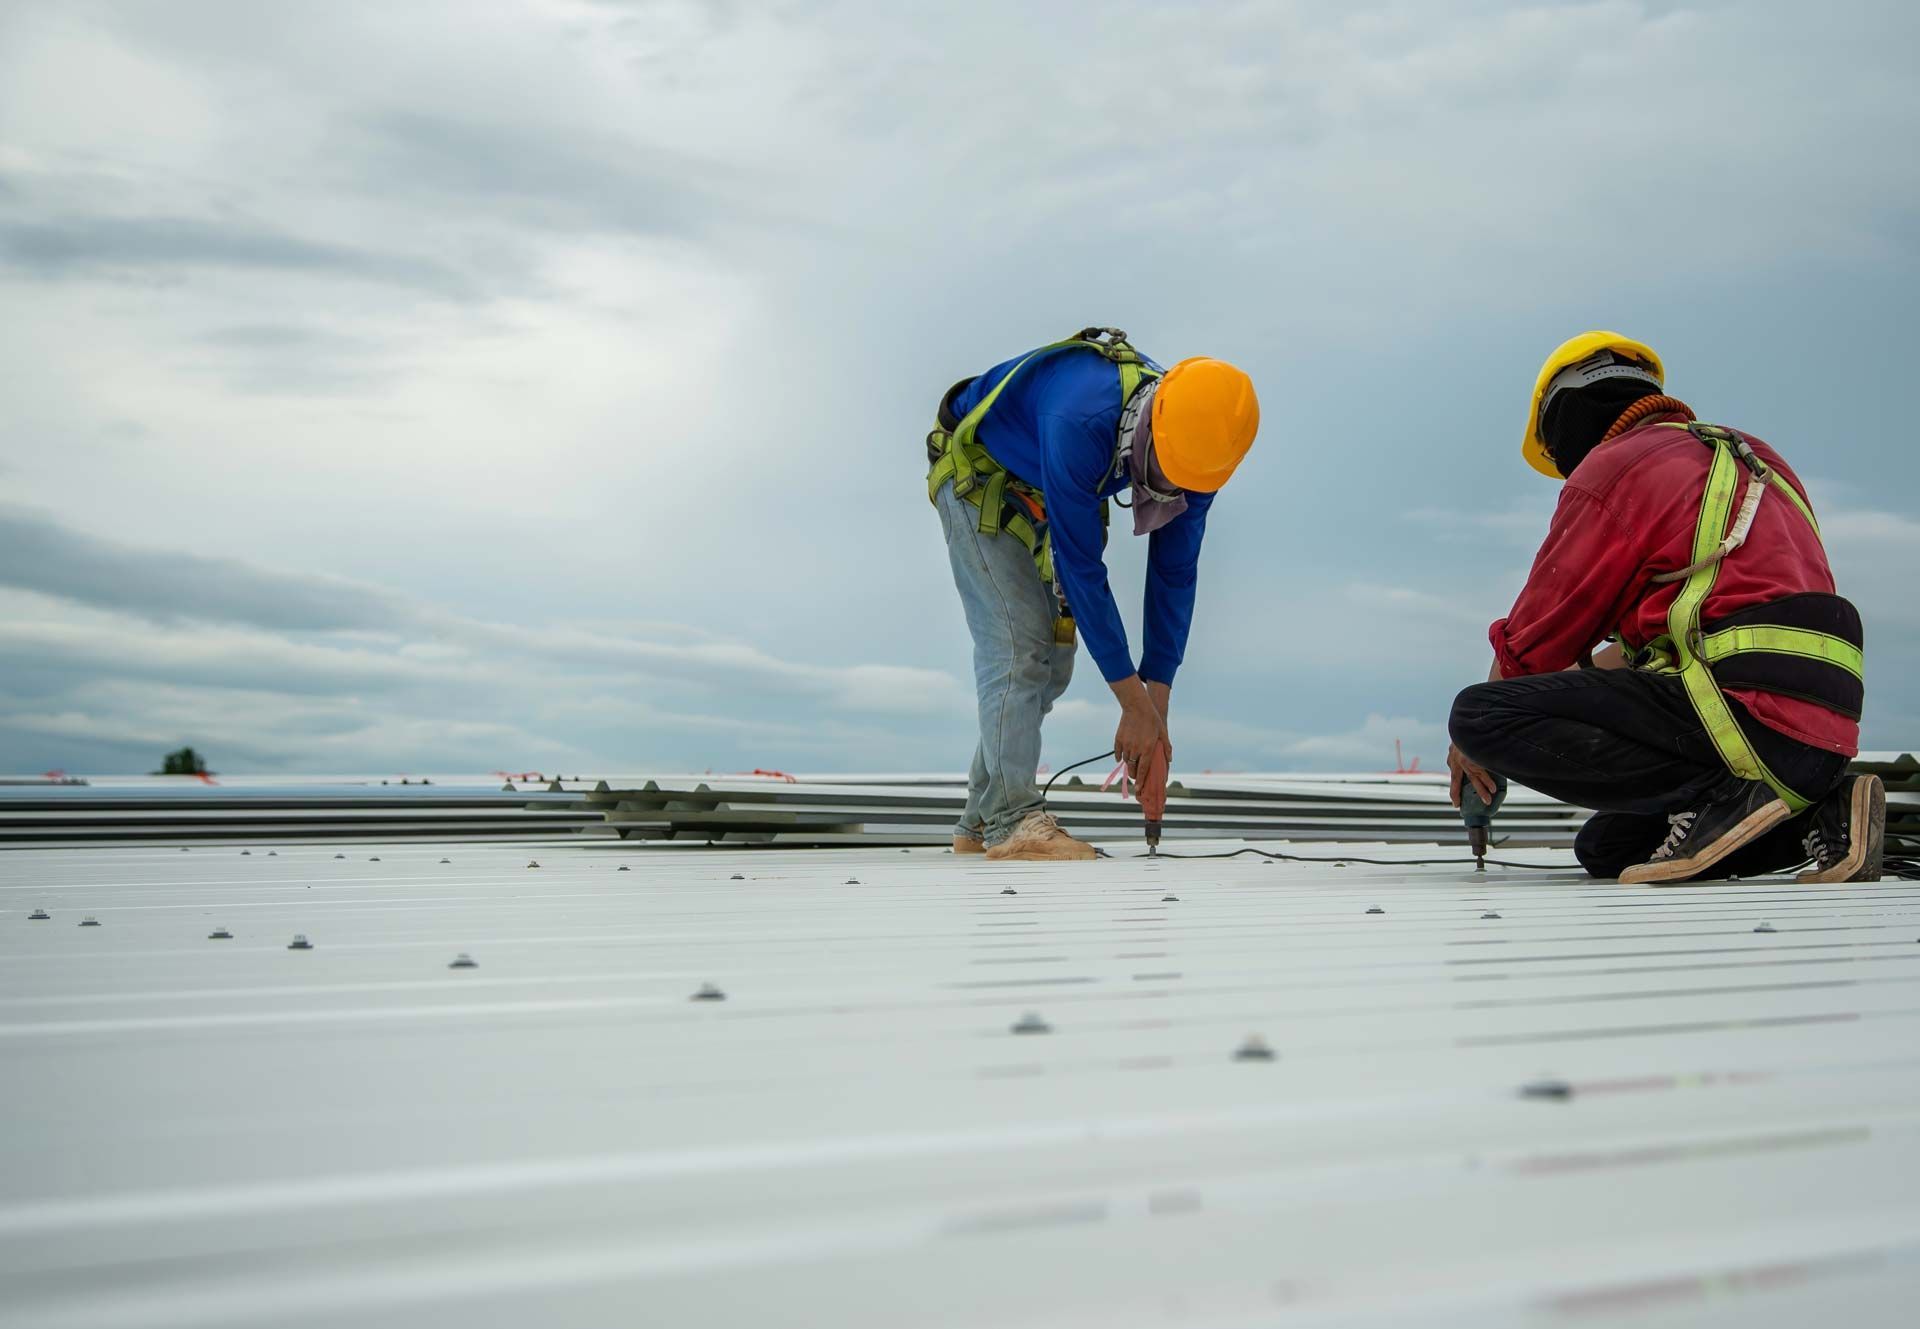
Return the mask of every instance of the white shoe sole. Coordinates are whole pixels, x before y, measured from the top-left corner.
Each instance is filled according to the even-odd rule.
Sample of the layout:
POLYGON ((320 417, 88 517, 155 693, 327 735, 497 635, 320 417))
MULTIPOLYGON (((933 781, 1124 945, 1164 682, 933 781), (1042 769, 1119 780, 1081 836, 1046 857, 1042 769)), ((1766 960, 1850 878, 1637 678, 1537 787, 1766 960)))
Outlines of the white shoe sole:
POLYGON ((1792 813, 1785 802, 1776 798, 1755 811, 1716 841, 1689 857, 1637 865, 1620 874, 1619 883, 1629 885, 1651 885, 1674 884, 1689 880, 1790 817, 1792 813))
POLYGON ((1880 880, 1884 850, 1885 798, 1884 784, 1876 775, 1855 779, 1851 801, 1849 827, 1850 852, 1846 858, 1832 867, 1800 874, 1796 879, 1799 884, 1826 884, 1880 880))

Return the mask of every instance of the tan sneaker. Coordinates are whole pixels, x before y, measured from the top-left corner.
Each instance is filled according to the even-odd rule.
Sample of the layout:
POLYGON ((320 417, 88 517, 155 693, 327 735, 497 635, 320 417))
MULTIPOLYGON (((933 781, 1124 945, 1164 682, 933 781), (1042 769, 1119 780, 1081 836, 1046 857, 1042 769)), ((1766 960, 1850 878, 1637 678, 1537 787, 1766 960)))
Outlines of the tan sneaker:
POLYGON ((952 853, 956 855, 982 855, 987 851, 983 839, 957 834, 952 838, 952 853))
POLYGON ((1063 830, 1053 815, 1043 810, 1028 815, 1005 841, 986 849, 986 858, 995 861, 1074 861, 1095 859, 1096 852, 1092 845, 1073 838, 1063 830))

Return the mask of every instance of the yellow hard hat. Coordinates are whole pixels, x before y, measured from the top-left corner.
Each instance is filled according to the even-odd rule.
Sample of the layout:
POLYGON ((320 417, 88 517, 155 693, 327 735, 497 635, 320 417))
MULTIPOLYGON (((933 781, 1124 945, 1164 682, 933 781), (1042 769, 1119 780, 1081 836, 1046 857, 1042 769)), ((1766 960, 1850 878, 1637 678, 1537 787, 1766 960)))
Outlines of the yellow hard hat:
POLYGON ((1259 426, 1259 406, 1249 375, 1227 362, 1199 356, 1178 362, 1162 376, 1152 401, 1151 424, 1155 458, 1168 481, 1182 490, 1213 493, 1223 486, 1251 447, 1259 426))
POLYGON ((1659 355, 1644 343, 1607 331, 1588 331, 1565 341, 1550 354, 1540 369, 1532 396, 1522 446, 1523 457, 1536 471, 1555 479, 1565 479, 1548 452, 1541 431, 1541 423, 1550 387, 1556 377, 1605 351, 1635 363, 1640 370, 1650 374, 1656 388, 1664 385, 1664 370, 1659 355))

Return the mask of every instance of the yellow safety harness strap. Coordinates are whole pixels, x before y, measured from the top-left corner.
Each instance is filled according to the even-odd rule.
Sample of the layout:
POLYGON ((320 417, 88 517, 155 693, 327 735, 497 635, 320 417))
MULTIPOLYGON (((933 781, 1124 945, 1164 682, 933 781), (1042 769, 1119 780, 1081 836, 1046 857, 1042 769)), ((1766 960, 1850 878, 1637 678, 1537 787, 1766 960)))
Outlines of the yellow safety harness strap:
MULTIPOLYGON (((1795 814, 1810 806, 1808 801, 1777 778, 1765 765, 1741 729, 1707 664, 1714 656, 1700 634, 1700 611, 1717 578, 1721 559, 1717 557, 1733 514, 1734 497, 1742 465, 1720 430, 1697 428, 1695 433, 1714 448, 1691 550, 1694 567, 1668 611, 1666 639, 1658 643, 1666 668, 1677 672, 1692 704, 1727 768, 1739 778, 1765 781, 1795 814)), ((1737 634, 1760 629, 1738 628, 1714 635, 1722 640, 1717 659, 1734 653, 1737 634)), ((1794 634, 1796 645, 1801 637, 1823 634, 1794 634)), ((1796 495, 1796 506, 1807 511, 1796 495)), ((1755 471, 1757 481, 1766 478, 1755 471)))
POLYGON ((1762 652, 1791 655, 1836 665, 1857 677, 1864 677, 1863 652, 1854 644, 1839 637, 1806 629, 1767 625, 1729 627, 1702 637, 1700 656, 1710 665, 1739 653, 1762 652))
MULTIPOLYGON (((1126 340, 1123 331, 1105 328, 1087 328, 1067 339, 1037 349, 1018 361, 951 430, 937 422, 927 441, 931 460, 927 480, 929 502, 936 501, 941 486, 951 481, 956 495, 980 509, 977 528, 985 536, 1006 532, 1031 552, 1041 579, 1059 594, 1044 515, 1044 495, 1014 478, 977 440, 978 427, 1007 385, 1033 361, 1070 347, 1095 350, 1117 366, 1121 403, 1125 403, 1143 380, 1161 376, 1126 340)), ((1074 641, 1074 626, 1063 602, 1056 624, 1056 640, 1067 645, 1074 641)), ((1108 505, 1102 500, 1100 511, 1103 528, 1108 519, 1108 505)))

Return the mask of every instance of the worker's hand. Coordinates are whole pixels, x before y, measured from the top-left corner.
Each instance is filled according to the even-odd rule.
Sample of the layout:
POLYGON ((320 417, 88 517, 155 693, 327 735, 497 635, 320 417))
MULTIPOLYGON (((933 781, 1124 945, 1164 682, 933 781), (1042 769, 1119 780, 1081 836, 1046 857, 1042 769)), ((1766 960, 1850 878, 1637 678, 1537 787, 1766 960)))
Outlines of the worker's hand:
POLYGON ((1136 699, 1123 702, 1120 720, 1114 739, 1114 751, 1118 759, 1127 765, 1129 776, 1137 780, 1144 770, 1145 764, 1157 744, 1164 744, 1171 756, 1171 743, 1164 717, 1143 691, 1139 691, 1136 699))
POLYGON ((1170 716, 1170 684, 1154 681, 1147 681, 1144 685, 1147 694, 1163 718, 1170 716))
POLYGON ((1450 796, 1453 806, 1457 808, 1461 807, 1463 782, 1469 780, 1485 802, 1491 805, 1496 793, 1496 777, 1485 768, 1466 758, 1457 745, 1450 745, 1447 757, 1447 763, 1450 773, 1450 796))

